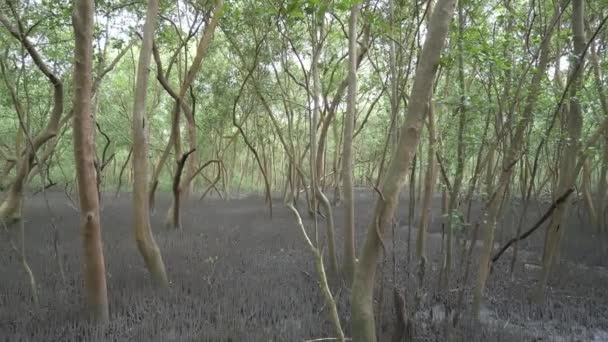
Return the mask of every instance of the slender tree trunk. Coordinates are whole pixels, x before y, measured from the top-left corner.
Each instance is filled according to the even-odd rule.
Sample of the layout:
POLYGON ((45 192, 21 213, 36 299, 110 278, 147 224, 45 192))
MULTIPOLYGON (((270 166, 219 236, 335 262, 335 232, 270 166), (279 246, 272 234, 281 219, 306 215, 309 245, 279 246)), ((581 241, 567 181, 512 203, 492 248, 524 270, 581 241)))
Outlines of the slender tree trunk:
MULTIPOLYGON (((583 120, 581 104, 577 95, 583 83, 584 57, 586 42, 584 26, 584 0, 572 0, 572 17, 571 21, 573 36, 573 54, 577 59, 576 63, 571 63, 569 98, 569 111, 566 118, 565 117, 568 137, 560 165, 560 176, 557 194, 558 196, 566 192, 576 182, 577 174, 577 158, 581 146, 580 142, 583 120)), ((535 299, 540 302, 544 300, 544 291, 553 263, 566 229, 565 220, 571 200, 566 200, 557 207, 547 228, 547 237, 540 280, 535 295, 535 299)))
MULTIPOLYGON (((608 184, 607 180, 608 168, 608 133, 604 134, 601 162, 599 174, 598 190, 596 204, 598 219, 598 230, 601 232, 605 232, 608 230, 608 226, 606 220, 606 203, 608 195, 608 184)), ((602 72, 596 44, 592 42, 590 59, 591 61, 596 88, 604 116, 608 118, 608 100, 603 85, 602 72)))
POLYGON ((605 233, 608 229, 608 223, 606 220, 606 202, 608 195, 608 184, 607 180, 608 170, 608 134, 606 134, 603 140, 602 157, 599 176, 599 187, 597 197, 597 211, 599 219, 599 225, 598 227, 599 231, 605 233))
POLYGON ((344 257, 343 276, 348 286, 352 285, 353 277, 355 266, 355 227, 353 185, 352 156, 352 145, 354 126, 354 121, 356 110, 357 86, 357 79, 356 52, 357 48, 356 33, 356 26, 359 13, 359 5, 355 4, 351 9, 349 24, 349 49, 348 78, 347 109, 345 117, 342 159, 342 176, 344 187, 344 206, 345 216, 344 239, 344 257))
MULTIPOLYGON (((189 144, 191 150, 196 149, 197 142, 195 120, 192 110, 185 102, 185 96, 201 67, 207 52, 222 13, 223 4, 223 0, 215 0, 215 13, 205 28, 203 35, 198 44, 195 57, 188 71, 186 76, 179 89, 179 93, 173 91, 159 69, 157 77, 165 89, 175 101, 172 113, 172 130, 167 146, 154 170, 149 193, 150 208, 154 209, 154 200, 160 174, 168 156, 172 145, 175 149, 176 163, 181 156, 181 142, 179 126, 179 119, 182 109, 187 121, 187 131, 189 144)), ((189 182, 193 173, 196 169, 198 162, 198 156, 194 155, 190 163, 187 167, 187 176, 183 178, 185 182, 189 182)), ((189 189, 190 183, 182 184, 182 188, 189 189)), ((161 58, 157 58, 157 68, 161 58)), ((175 205, 171 205, 170 212, 175 205)), ((167 214, 172 217, 172 212, 167 214)))
POLYGON ((132 156, 133 149, 132 147, 129 151, 129 152, 125 161, 121 167, 118 177, 118 182, 115 194, 116 198, 120 192, 122 184, 122 180, 124 172, 129 163, 130 160, 132 156))
POLYGON ((457 158, 456 173, 449 196, 446 251, 444 261, 444 266, 443 289, 447 296, 449 288, 449 281, 451 273, 452 265, 453 234, 457 208, 457 204, 462 184, 464 169, 464 135, 466 120, 466 116, 464 68, 464 62, 463 35, 465 19, 463 1, 458 1, 458 16, 459 20, 458 33, 458 76, 460 95, 459 93, 460 101, 458 109, 459 116, 457 146, 457 158))
POLYGON ((79 0, 75 3, 72 20, 75 36, 74 65, 74 102, 73 135, 75 162, 80 204, 81 228, 83 238, 84 256, 84 281, 89 311, 94 320, 104 322, 109 320, 105 267, 102 243, 98 194, 97 187, 95 161, 95 145, 93 139, 93 130, 94 125, 91 114, 93 48, 94 0, 79 0))
POLYGON ((318 67, 323 45, 322 37, 324 33, 324 13, 320 13, 316 19, 312 34, 313 56, 311 67, 311 74, 313 79, 312 86, 313 84, 312 94, 314 103, 313 108, 310 126, 310 149, 311 183, 313 203, 312 208, 316 226, 317 222, 317 204, 321 205, 325 211, 326 219, 326 236, 328 249, 329 265, 329 278, 336 282, 339 272, 334 234, 335 230, 333 220, 333 214, 330 202, 322 191, 319 177, 320 163, 323 161, 320 155, 325 138, 323 136, 318 146, 317 144, 318 140, 317 135, 317 124, 321 110, 321 81, 318 67), (319 145, 321 148, 317 149, 319 145))
POLYGON ((181 193, 183 189, 180 186, 183 171, 188 158, 196 150, 190 150, 182 155, 177 162, 176 169, 173 180, 172 189, 173 194, 174 198, 173 202, 167 214, 165 225, 168 229, 177 230, 181 230, 180 203, 182 197, 181 193))
POLYGON ((415 218, 415 212, 417 199, 416 198, 417 194, 416 189, 419 182, 416 178, 416 173, 418 166, 419 155, 419 151, 414 157, 412 163, 411 171, 409 177, 409 191, 408 212, 407 223, 408 227, 407 232, 407 245, 406 264, 408 268, 410 267, 411 257, 411 233, 415 218))
POLYGON ((559 18, 560 10, 556 9, 539 48, 539 61, 531 81, 521 120, 518 121, 510 147, 503 156, 502 167, 497 185, 488 192, 488 198, 485 205, 482 216, 481 234, 483 242, 483 246, 479 260, 479 270, 475 289, 473 295, 473 312, 475 317, 479 318, 483 295, 491 263, 491 259, 494 243, 494 235, 496 227, 496 223, 502 202, 512 177, 513 168, 520 156, 525 132, 532 123, 534 110, 540 90, 541 81, 545 76, 549 60, 550 44, 555 25, 559 18))
MULTIPOLYGON (((343 170, 341 169, 342 161, 339 146, 340 148, 343 139, 341 134, 339 132, 338 125, 338 121, 334 120, 332 127, 332 130, 335 147, 333 157, 333 166, 334 178, 333 187, 334 185, 333 204, 334 206, 338 206, 342 203, 343 197, 342 176, 343 170)), ((352 168, 351 166, 351 183, 352 181, 352 168)), ((354 268, 353 271, 354 274, 354 268)))
MULTIPOLYGON (((223 12, 223 0, 215 0, 215 7, 213 16, 205 28, 203 35, 197 47, 196 54, 188 71, 186 79, 180 90, 180 98, 184 101, 186 93, 190 88, 202 66, 202 64, 212 40, 215 31, 223 12)), ((187 131, 190 151, 195 151, 190 157, 186 167, 186 177, 183 177, 181 188, 184 194, 183 195, 187 197, 190 191, 190 181, 199 163, 199 157, 196 151, 197 139, 194 112, 185 112, 187 121, 187 131)))
POLYGON ((598 229, 598 219, 597 214, 592 195, 591 189, 592 187, 591 182, 591 167, 588 159, 583 165, 582 176, 582 190, 585 204, 588 216, 592 226, 594 229, 598 229))
POLYGON ((353 341, 358 342, 373 342, 377 341, 373 308, 373 294, 377 261, 383 241, 383 233, 391 222, 397 206, 399 192, 404 185, 408 170, 420 138, 420 131, 424 121, 425 109, 428 103, 442 50, 454 10, 455 0, 438 0, 429 23, 429 28, 415 76, 406 118, 401 130, 400 140, 390 162, 380 190, 382 196, 377 201, 373 220, 368 229, 366 240, 358 263, 356 267, 351 297, 352 317, 351 322, 353 341))
POLYGON ((132 154, 134 178, 133 185, 134 229, 137 246, 151 275, 154 284, 159 287, 166 288, 169 284, 163 259, 159 248, 155 241, 151 227, 148 197, 148 181, 147 177, 148 165, 148 138, 149 130, 145 113, 148 81, 153 39, 158 15, 158 0, 149 0, 143 31, 144 35, 138 63, 134 105, 133 110, 133 137, 134 141, 132 154))
POLYGON ((435 130, 434 107, 434 103, 430 99, 427 110, 429 142, 427 152, 427 169, 424 181, 424 189, 422 201, 419 230, 418 231, 416 249, 416 256, 419 262, 420 271, 419 278, 420 282, 424 277, 424 272, 426 261, 426 237, 427 231, 431 218, 431 207, 435 186, 437 174, 437 169, 435 159, 435 130))

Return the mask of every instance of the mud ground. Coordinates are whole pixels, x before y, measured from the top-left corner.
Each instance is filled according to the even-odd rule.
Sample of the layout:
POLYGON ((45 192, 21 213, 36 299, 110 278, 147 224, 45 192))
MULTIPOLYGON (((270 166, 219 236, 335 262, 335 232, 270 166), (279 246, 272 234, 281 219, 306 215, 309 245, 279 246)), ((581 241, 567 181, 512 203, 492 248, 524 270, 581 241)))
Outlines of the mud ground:
MULTIPOLYGON (((30 195, 26 202, 25 225, 27 258, 38 282, 39 308, 34 307, 25 274, 17 256, 11 249, 6 232, 0 230, 0 341, 302 341, 335 336, 327 319, 327 310, 318 291, 313 262, 291 215, 276 198, 272 221, 260 197, 255 196, 226 200, 209 198, 202 202, 191 200, 184 204, 181 231, 165 231, 163 223, 169 197, 161 195, 152 222, 171 280, 170 291, 158 292, 153 288, 136 248, 131 227, 131 201, 129 193, 104 195, 102 219, 111 321, 104 329, 89 324, 84 316, 81 271, 81 240, 78 215, 62 192, 47 191, 52 214, 47 209, 42 194, 30 195), (66 274, 65 283, 60 276, 55 255, 51 222, 60 230, 60 255, 66 274)), ((441 243, 441 221, 438 197, 433 208, 434 218, 428 240, 429 262, 424 283, 426 296, 418 312, 413 316, 414 296, 417 285, 414 262, 408 262, 408 233, 413 247, 417 231, 408 227, 407 201, 401 201, 394 242, 387 237, 387 255, 379 271, 376 299, 379 341, 389 341, 393 330, 392 288, 396 286, 404 291, 410 316, 414 324, 413 338, 418 341, 608 341, 608 259, 599 238, 579 208, 573 207, 564 227, 567 231, 559 261, 551 276, 544 305, 533 304, 528 298, 538 279, 544 229, 520 244, 520 256, 513 279, 508 272, 512 252, 508 251, 496 265, 489 281, 480 323, 473 323, 465 310, 459 327, 445 331, 445 302, 453 307, 463 271, 457 246, 453 275, 450 279, 450 295, 447 300, 438 295, 441 243), (393 246, 397 262, 392 262, 393 246)), ((375 194, 370 191, 358 191, 356 207, 358 246, 362 243, 372 213, 375 194)), ((514 234, 522 209, 515 199, 505 210, 506 214, 497 231, 497 241, 500 245, 514 234)), ((349 333, 348 290, 335 290, 347 337, 349 333)), ((524 221, 525 230, 540 216, 548 203, 533 203, 524 221)), ((337 207, 334 214, 338 231, 337 241, 341 243, 342 207, 337 207)), ((465 287, 465 306, 470 307, 470 289, 465 287)), ((474 259, 470 280, 476 277, 474 259)), ((323 233, 324 226, 321 218, 318 226, 323 233)), ((480 214, 475 205, 472 216, 480 214)), ((471 235, 468 227, 462 236, 471 235)), ((313 223, 306 218, 309 229, 313 223)))

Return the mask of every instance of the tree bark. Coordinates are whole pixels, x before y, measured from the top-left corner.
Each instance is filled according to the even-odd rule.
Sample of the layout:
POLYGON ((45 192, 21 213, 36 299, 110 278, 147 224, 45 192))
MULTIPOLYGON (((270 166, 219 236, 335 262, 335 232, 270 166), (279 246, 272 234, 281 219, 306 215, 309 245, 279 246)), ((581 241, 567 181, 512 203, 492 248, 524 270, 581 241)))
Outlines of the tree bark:
POLYGON ((326 236, 328 249, 329 267, 329 278, 335 282, 338 278, 339 269, 338 266, 335 239, 335 230, 331 205, 321 188, 320 172, 323 160, 322 155, 323 148, 319 148, 326 138, 322 137, 319 141, 317 134, 317 125, 321 111, 321 81, 319 71, 319 61, 323 47, 323 43, 325 12, 321 11, 315 18, 312 35, 313 56, 311 66, 311 74, 313 79, 312 86, 313 108, 309 127, 310 147, 311 186, 312 192, 312 207, 315 224, 315 232, 317 227, 317 205, 320 203, 325 211, 326 219, 326 236))
MULTIPOLYGON (((597 200, 596 204, 598 220, 598 231, 601 233, 607 231, 606 212, 606 208, 608 184, 606 179, 608 172, 608 134, 605 134, 603 141, 601 162, 600 167, 597 200)), ((603 86, 602 77, 602 70, 600 64, 600 57, 599 57, 596 44, 592 42, 590 59, 591 61, 596 89, 603 113, 605 117, 608 117, 608 100, 603 86)))
POLYGON ((408 170, 420 138, 420 131, 424 120, 426 108, 439 62, 454 10, 455 0, 439 0, 436 5, 429 23, 429 28, 415 76, 406 118, 401 130, 400 140, 391 160, 381 188, 381 197, 377 200, 373 220, 368 229, 365 243, 355 273, 351 300, 352 314, 351 328, 354 342, 376 342, 376 333, 373 309, 373 294, 377 259, 379 257, 383 233, 391 222, 398 202, 398 195, 405 182, 408 170))
POLYGON ((30 55, 34 63, 50 82, 53 87, 53 106, 50 117, 45 128, 36 135, 26 149, 25 153, 21 156, 17 163, 17 168, 15 176, 10 186, 6 197, 4 201, 0 206, 0 218, 10 222, 21 219, 21 214, 23 202, 23 192, 35 155, 39 148, 56 135, 59 129, 60 121, 64 109, 63 88, 63 83, 57 75, 53 73, 42 57, 34 46, 21 30, 21 22, 15 28, 3 14, 4 13, 0 13, 0 23, 9 31, 12 36, 16 38, 30 55))
POLYGON ((138 63, 133 112, 133 140, 132 161, 134 177, 133 188, 134 228, 135 237, 139 252, 142 256, 156 286, 167 288, 169 284, 162 256, 158 246, 155 241, 152 231, 150 221, 148 190, 148 127, 145 113, 148 81, 153 39, 157 19, 158 7, 158 0, 149 0, 143 31, 143 40, 138 63))
MULTIPOLYGON (((510 183, 514 165, 519 161, 525 133, 533 120, 534 110, 540 90, 541 82, 545 75, 549 60, 550 44, 556 23, 560 17, 561 11, 557 8, 554 13, 538 51, 539 61, 531 81, 521 120, 518 121, 513 138, 510 145, 503 158, 501 170, 498 183, 487 192, 488 197, 482 215, 483 222, 481 230, 483 245, 479 262, 479 268, 477 281, 473 296, 473 313, 478 318, 481 307, 483 294, 491 263, 491 259, 494 243, 494 233, 501 204, 510 183)), ((494 150, 490 151, 492 157, 494 150)), ((491 174, 487 173, 488 179, 491 174)))
POLYGON ((355 226, 354 207, 352 157, 352 146, 357 93, 357 55, 356 26, 360 10, 358 3, 351 8, 349 24, 349 53, 348 76, 347 110, 345 115, 342 160, 342 177, 344 188, 344 212, 345 216, 344 237, 344 257, 343 276, 348 286, 352 285, 355 263, 355 226))
POLYGON ((464 138, 464 134, 466 122, 465 86, 464 71, 464 62, 463 35, 465 19, 463 1, 458 1, 458 16, 459 20, 458 31, 458 66, 459 100, 459 106, 457 110, 459 114, 457 141, 457 156, 456 171, 449 196, 447 227, 447 238, 444 262, 443 290, 448 294, 449 286, 449 282, 452 266, 453 233, 455 220, 455 214, 458 209, 457 203, 462 184, 464 168, 464 149, 465 145, 464 138))
MULTIPOLYGON (((427 109, 429 141, 427 153, 427 169, 424 182, 424 189, 422 201, 420 223, 417 237, 416 252, 416 256, 420 264, 421 271, 425 269, 426 259, 426 254, 425 250, 426 242, 426 235, 431 217, 431 207, 437 175, 437 168, 435 160, 435 129, 434 108, 434 104, 432 100, 430 100, 427 109)), ((423 279, 423 274, 419 277, 423 279)))
POLYGON ((95 161, 95 144, 93 140, 93 122, 91 114, 93 48, 94 0, 78 0, 75 4, 72 20, 75 37, 74 64, 74 95, 73 106, 74 110, 73 129, 74 152, 80 204, 81 228, 83 238, 84 256, 84 281, 89 312, 94 320, 106 323, 109 319, 105 267, 102 243, 98 193, 97 188, 95 161))
MULTIPOLYGON (((216 28, 222 15, 223 0, 216 0, 215 7, 215 13, 206 27, 197 47, 196 55, 187 73, 186 77, 180 86, 178 94, 171 89, 165 77, 162 76, 162 71, 158 67, 158 78, 165 89, 175 101, 172 113, 172 126, 171 135, 167 146, 154 170, 149 195, 151 208, 154 208, 154 199, 160 173, 169 155, 169 152, 172 146, 176 149, 176 162, 181 154, 180 148, 179 125, 179 119, 181 111, 184 110, 184 114, 187 122, 187 131, 190 149, 196 149, 197 142, 195 120, 192 110, 185 103, 185 96, 201 67, 208 50, 216 28)), ((187 167, 187 175, 184 179, 184 183, 188 182, 188 184, 182 184, 182 188, 189 189, 191 176, 195 171, 198 164, 198 157, 195 153, 187 167)), ((169 210, 171 211, 174 206, 172 204, 169 210)), ((157 65, 161 59, 157 58, 157 65)), ((169 211, 168 216, 173 215, 169 211)))
POLYGON ((174 197, 174 200, 167 214, 166 223, 165 225, 168 229, 179 230, 181 229, 180 208, 181 195, 182 189, 180 185, 181 180, 183 171, 187 160, 190 155, 196 151, 194 150, 190 150, 182 155, 178 161, 177 160, 177 165, 173 180, 172 189, 174 197))
MULTIPOLYGON (((560 175, 558 187, 558 194, 564 193, 575 183, 577 176, 577 158, 581 145, 580 141, 582 130, 583 120, 581 104, 577 96, 578 92, 582 85, 586 42, 584 24, 584 0, 572 0, 572 15, 571 22, 573 37, 573 56, 577 59, 571 64, 569 98, 569 110, 566 118, 567 140, 560 164, 560 175)), ((547 228, 547 237, 543 256, 541 276, 535 295, 535 300, 541 303, 544 299, 544 290, 557 252, 564 234, 566 225, 564 223, 570 201, 566 200, 558 205, 547 228)))

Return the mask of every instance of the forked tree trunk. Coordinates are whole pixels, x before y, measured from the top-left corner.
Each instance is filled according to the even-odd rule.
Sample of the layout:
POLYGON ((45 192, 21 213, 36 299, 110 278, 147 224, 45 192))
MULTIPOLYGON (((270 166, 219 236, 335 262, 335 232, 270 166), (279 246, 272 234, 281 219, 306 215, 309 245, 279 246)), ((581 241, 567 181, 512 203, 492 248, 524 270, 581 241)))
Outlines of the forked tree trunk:
POLYGON ((148 163, 147 159, 148 153, 148 128, 145 114, 146 106, 147 88, 152 48, 152 43, 157 19, 158 5, 158 0, 149 0, 143 32, 143 39, 138 64, 133 113, 133 137, 134 141, 132 153, 134 178, 133 187, 134 227, 135 237, 139 251, 142 256, 156 286, 163 287, 168 287, 168 280, 162 256, 158 246, 155 241, 151 228, 148 195, 148 181, 147 177, 148 163))
POLYGON ((180 185, 183 171, 187 160, 190 155, 196 151, 194 150, 190 150, 182 155, 177 162, 176 170, 174 176, 172 188, 174 199, 172 204, 167 214, 165 225, 168 229, 179 230, 181 229, 180 211, 180 202, 182 198, 182 189, 180 185))
POLYGON ((53 106, 49 120, 45 128, 41 131, 32 139, 32 143, 27 146, 24 155, 18 156, 17 168, 15 176, 10 186, 6 197, 4 201, 0 206, 0 218, 10 222, 21 218, 21 214, 23 201, 23 193, 35 154, 43 145, 56 135, 59 129, 60 120, 63 113, 64 102, 63 95, 63 84, 59 77, 53 73, 37 50, 24 33, 20 31, 21 23, 14 27, 2 12, 0 15, 0 23, 9 31, 12 36, 16 38, 30 55, 34 63, 45 76, 53 87, 53 106))
MULTIPOLYGON (((189 90, 202 66, 203 61, 213 38, 215 30, 223 13, 223 0, 215 0, 215 7, 213 16, 205 28, 203 35, 197 47, 196 54, 188 71, 185 84, 182 85, 180 96, 183 101, 187 91, 189 90)), ((194 152, 187 161, 186 170, 186 174, 180 186, 185 197, 190 193, 190 181, 199 163, 199 157, 197 152, 194 152)), ((188 140, 189 140, 189 149, 192 151, 197 149, 197 137, 194 113, 190 112, 191 115, 186 115, 188 140)))
POLYGON ((78 0, 75 4, 72 20, 75 36, 74 65, 74 100, 73 137, 76 172, 78 185, 84 253, 84 281, 89 312, 94 320, 106 322, 109 318, 105 267, 102 244, 99 203, 95 164, 95 145, 93 139, 93 130, 94 125, 91 113, 93 48, 94 0, 78 0))
POLYGON ((376 333, 373 309, 373 297, 377 260, 379 256, 384 232, 392 220, 398 203, 398 195, 404 184, 410 164, 420 139, 420 131, 422 127, 425 115, 425 111, 429 98, 442 51, 454 10, 455 0, 438 0, 429 23, 429 28, 415 76, 406 118, 401 130, 400 139, 392 157, 380 191, 382 196, 377 200, 373 220, 368 229, 366 238, 359 262, 356 267, 353 288, 351 296, 352 318, 351 322, 353 341, 358 342, 376 342, 376 333))
MULTIPOLYGON (((215 5, 215 12, 209 23, 206 26, 202 36, 197 46, 196 55, 187 73, 186 77, 180 86, 178 94, 172 90, 167 81, 162 78, 162 73, 159 68, 158 76, 159 80, 165 89, 175 101, 172 113, 172 129, 169 141, 158 163, 154 169, 149 194, 150 207, 154 210, 154 204, 155 192, 157 188, 161 171, 165 164, 172 146, 176 149, 176 161, 180 158, 181 154, 180 148, 181 140, 179 136, 179 119, 181 111, 184 110, 185 115, 188 127, 187 132, 190 149, 196 149, 197 142, 195 120, 192 110, 185 104, 185 96, 201 68, 203 60, 206 55, 215 31, 222 14, 223 0, 216 0, 215 5)), ((189 183, 180 185, 184 189, 189 189, 191 176, 195 172, 198 162, 198 156, 194 155, 187 167, 187 175, 183 181, 189 183)), ((172 212, 173 205, 171 205, 169 211, 168 216, 172 216, 172 212)), ((157 63, 161 60, 158 58, 157 63)))
POLYGON ((344 212, 345 216, 344 237, 344 257, 343 276, 348 287, 352 285, 355 263, 355 228, 352 163, 352 145, 356 108, 357 86, 357 76, 356 72, 357 64, 357 55, 356 26, 359 13, 359 4, 352 6, 349 22, 349 53, 348 76, 347 110, 345 115, 342 160, 342 176, 344 187, 344 212))

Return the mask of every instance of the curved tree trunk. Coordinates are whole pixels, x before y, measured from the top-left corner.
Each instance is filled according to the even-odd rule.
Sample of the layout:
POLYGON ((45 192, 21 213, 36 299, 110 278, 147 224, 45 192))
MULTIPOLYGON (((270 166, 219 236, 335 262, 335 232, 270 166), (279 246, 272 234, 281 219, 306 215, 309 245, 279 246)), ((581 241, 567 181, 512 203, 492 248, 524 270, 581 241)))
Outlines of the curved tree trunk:
POLYGON ((156 286, 163 287, 168 287, 169 283, 161 253, 156 243, 151 229, 148 196, 147 174, 148 166, 147 158, 148 154, 148 128, 145 114, 149 68, 152 50, 152 43, 157 19, 158 5, 158 0, 149 0, 144 29, 144 34, 138 64, 133 113, 133 137, 134 141, 132 153, 134 178, 133 187, 134 229, 136 242, 140 252, 156 286))
POLYGON ((165 225, 168 229, 179 230, 181 229, 180 211, 180 203, 182 195, 181 193, 183 189, 180 186, 182 175, 188 156, 195 152, 195 150, 190 150, 182 155, 177 162, 176 170, 174 176, 172 188, 174 199, 172 204, 167 214, 165 225))
MULTIPOLYGON (((182 109, 187 121, 187 132, 190 149, 196 149, 197 142, 195 120, 192 110, 185 102, 185 96, 201 67, 208 50, 216 28, 222 15, 223 0, 216 0, 215 7, 215 12, 210 22, 206 25, 202 36, 198 44, 195 57, 187 73, 186 77, 180 86, 179 93, 176 93, 170 86, 163 74, 160 64, 160 58, 157 51, 154 51, 157 65, 157 77, 163 87, 175 101, 172 113, 172 128, 170 137, 167 145, 158 163, 154 169, 149 194, 150 207, 154 210, 155 198, 155 193, 158 185, 160 174, 168 157, 172 146, 176 149, 176 161, 178 161, 181 155, 180 146, 181 140, 179 136, 179 119, 182 109)), ((198 164, 198 157, 195 153, 187 167, 187 176, 183 178, 184 182, 181 187, 189 190, 191 177, 195 171, 198 164)), ((173 203, 168 210, 172 212, 173 203)), ((174 215, 169 211, 168 216, 174 215)))
MULTIPOLYGON (((203 36, 199 42, 197 47, 196 54, 188 71, 186 79, 180 90, 180 97, 183 101, 187 91, 188 91, 193 83, 196 76, 200 70, 205 57, 214 35, 215 30, 223 13, 223 0, 216 0, 214 12, 213 16, 203 32, 203 36)), ((199 163, 198 153, 196 152, 197 138, 194 111, 185 112, 187 123, 187 132, 189 143, 189 149, 194 152, 190 157, 186 167, 186 174, 180 186, 186 197, 190 193, 190 182, 194 173, 195 173, 199 163)))
POLYGON ((0 218, 9 221, 20 220, 23 201, 23 193, 35 154, 41 146, 42 146, 57 134, 64 107, 63 90, 63 84, 59 77, 53 73, 35 47, 20 29, 23 26, 18 22, 17 28, 13 26, 3 13, 0 13, 0 22, 10 33, 14 37, 18 40, 28 53, 38 68, 46 77, 53 87, 53 106, 49 120, 45 128, 36 135, 33 139, 32 144, 28 144, 25 153, 18 158, 16 174, 9 188, 8 193, 4 201, 0 206, 0 218))
POLYGON ((420 133, 425 115, 425 110, 431 93, 433 82, 455 7, 455 0, 438 0, 429 23, 429 28, 415 76, 406 118, 401 130, 400 139, 392 157, 380 191, 382 197, 377 200, 373 220, 368 229, 364 246, 355 273, 351 297, 352 317, 351 322, 353 341, 358 342, 376 342, 376 333, 373 309, 373 294, 377 261, 382 243, 383 234, 393 219, 398 200, 398 195, 405 182, 408 170, 420 138, 420 133))
POLYGON ((91 113, 93 48, 94 0, 78 0, 75 5, 72 20, 75 36, 74 65, 74 102, 73 135, 75 162, 80 204, 81 228, 83 238, 84 256, 84 280, 89 310, 93 319, 103 322, 109 321, 106 279, 101 233, 99 202, 95 164, 95 144, 93 138, 94 125, 91 113))
POLYGON ((317 138, 317 125, 321 111, 321 83, 319 69, 319 60, 323 46, 323 40, 319 38, 324 35, 324 14, 321 12, 313 27, 312 37, 313 55, 310 72, 313 80, 312 85, 313 109, 309 127, 310 145, 310 155, 312 202, 312 207, 316 232, 317 216, 317 206, 319 202, 325 210, 326 220, 326 235, 328 248, 329 268, 329 278, 335 282, 338 278, 339 271, 338 266, 334 234, 335 230, 331 205, 329 201, 322 191, 320 175, 322 171, 324 144, 326 137, 317 138))

